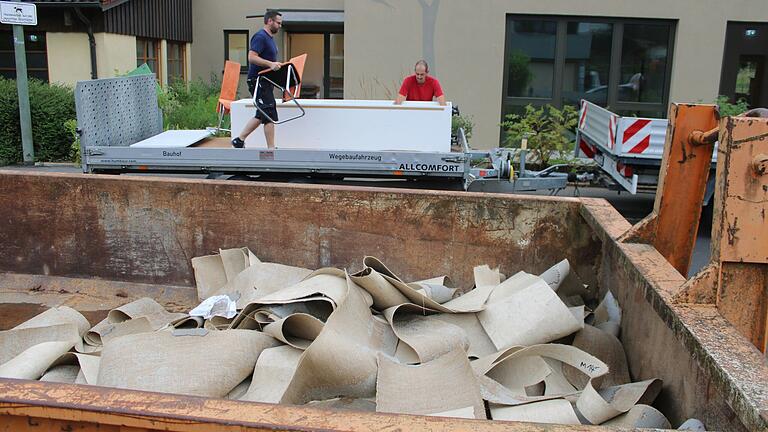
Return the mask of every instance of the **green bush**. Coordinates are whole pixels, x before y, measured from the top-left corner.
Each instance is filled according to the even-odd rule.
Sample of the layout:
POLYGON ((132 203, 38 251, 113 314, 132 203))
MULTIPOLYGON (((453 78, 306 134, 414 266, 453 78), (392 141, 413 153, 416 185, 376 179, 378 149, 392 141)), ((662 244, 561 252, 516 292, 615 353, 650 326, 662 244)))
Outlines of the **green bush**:
MULTIPOLYGON (((182 82, 175 82, 160 91, 158 95, 160 107, 163 111, 165 129, 202 129, 218 125, 218 115, 216 111, 220 89, 220 84, 213 78, 210 83, 198 80, 186 84, 182 82)), ((229 120, 228 115, 222 127, 228 128, 229 120)))
POLYGON ((463 128, 467 139, 471 139, 474 124, 473 120, 471 116, 463 115, 456 116, 452 116, 452 135, 458 135, 458 128, 463 128))
POLYGON ((81 164, 80 137, 77 131, 77 121, 74 119, 65 122, 64 127, 69 135, 71 140, 70 150, 70 154, 69 159, 77 164, 81 164))
POLYGON ((573 106, 567 105, 561 110, 549 105, 538 108, 528 104, 523 115, 511 114, 507 115, 501 126, 505 134, 504 147, 518 147, 523 137, 528 135, 528 148, 533 151, 538 158, 544 165, 548 165, 554 153, 558 151, 561 155, 571 152, 573 148, 572 132, 576 126, 578 118, 578 111, 573 106))
MULTIPOLYGON (((51 85, 37 80, 31 80, 29 84, 30 103, 35 159, 39 161, 69 161, 72 138, 63 125, 66 121, 76 118, 73 89, 65 86, 55 84, 51 85)), ((0 163, 18 163, 23 160, 17 89, 15 80, 0 78, 0 123, 3 127, 0 131, 0 163)))
POLYGON ((747 101, 743 99, 741 99, 735 103, 731 103, 729 97, 722 95, 718 96, 715 102, 718 106, 720 115, 723 117, 732 116, 737 116, 742 114, 749 110, 749 107, 747 101))

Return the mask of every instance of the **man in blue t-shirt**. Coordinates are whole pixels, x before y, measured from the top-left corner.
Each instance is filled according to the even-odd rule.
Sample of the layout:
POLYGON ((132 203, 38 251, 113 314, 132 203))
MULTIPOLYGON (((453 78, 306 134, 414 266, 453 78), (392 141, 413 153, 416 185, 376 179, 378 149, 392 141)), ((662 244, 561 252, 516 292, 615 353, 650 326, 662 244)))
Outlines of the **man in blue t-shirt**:
POLYGON ((274 38, 282 26, 282 16, 280 12, 268 9, 264 16, 264 27, 251 38, 248 56, 249 64, 249 70, 247 82, 252 96, 256 90, 256 103, 269 117, 265 116, 261 111, 256 110, 256 116, 248 122, 238 136, 231 141, 234 148, 244 148, 246 138, 263 123, 264 131, 268 148, 275 149, 274 136, 274 123, 268 119, 278 120, 276 105, 273 90, 273 85, 262 79, 259 83, 259 88, 255 89, 256 79, 259 72, 266 69, 279 70, 282 66, 277 61, 278 50, 274 38))

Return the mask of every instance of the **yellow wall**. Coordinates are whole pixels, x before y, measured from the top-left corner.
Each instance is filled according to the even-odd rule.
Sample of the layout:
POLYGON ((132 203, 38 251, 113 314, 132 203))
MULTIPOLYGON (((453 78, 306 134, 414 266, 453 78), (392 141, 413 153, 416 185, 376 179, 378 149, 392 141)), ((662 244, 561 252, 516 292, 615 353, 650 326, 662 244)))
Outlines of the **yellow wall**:
MULTIPOLYGON (((91 79, 90 47, 87 34, 83 33, 47 33, 46 38, 50 81, 70 85, 75 85, 77 81, 91 79)), ((118 73, 123 74, 136 68, 136 37, 104 33, 95 33, 97 60, 98 78, 106 78, 113 77, 118 73)), ((161 43, 160 55, 162 83, 167 85, 167 43, 164 39, 161 43)), ((186 46, 186 60, 185 65, 187 78, 192 75, 192 55, 193 45, 189 43, 186 46)))
POLYGON ((117 73, 123 74, 136 68, 136 37, 130 36, 107 33, 95 33, 98 71, 99 78, 103 78, 114 77, 117 73))
POLYGON ((80 80, 86 80, 91 78, 90 46, 87 35, 83 33, 46 33, 47 55, 49 74, 49 79, 51 83, 58 83, 73 86, 80 80))

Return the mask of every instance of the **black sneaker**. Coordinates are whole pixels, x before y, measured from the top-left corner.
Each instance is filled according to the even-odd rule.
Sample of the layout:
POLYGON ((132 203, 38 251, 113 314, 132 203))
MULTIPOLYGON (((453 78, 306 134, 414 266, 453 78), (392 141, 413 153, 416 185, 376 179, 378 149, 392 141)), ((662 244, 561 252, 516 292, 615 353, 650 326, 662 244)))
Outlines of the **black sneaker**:
POLYGON ((234 148, 244 148, 245 144, 245 142, 241 139, 239 137, 235 137, 237 138, 232 139, 231 143, 234 148))

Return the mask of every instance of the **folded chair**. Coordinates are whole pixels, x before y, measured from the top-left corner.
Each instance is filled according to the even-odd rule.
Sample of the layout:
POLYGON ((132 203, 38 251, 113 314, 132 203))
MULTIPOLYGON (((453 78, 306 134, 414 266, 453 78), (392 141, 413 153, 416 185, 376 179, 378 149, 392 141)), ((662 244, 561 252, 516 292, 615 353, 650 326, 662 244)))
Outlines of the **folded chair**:
POLYGON ((241 68, 239 63, 231 61, 226 61, 225 65, 220 94, 216 110, 218 114, 218 126, 215 128, 208 128, 214 132, 222 131, 231 132, 229 129, 224 129, 221 127, 226 114, 230 112, 231 104, 236 98, 237 91, 239 83, 241 68))
POLYGON ((256 99, 258 92, 254 90, 254 104, 259 112, 275 124, 282 124, 305 116, 305 111, 298 100, 300 94, 301 80, 301 76, 306 62, 307 54, 302 55, 292 58, 287 62, 282 64, 281 69, 274 71, 269 69, 259 72, 254 88, 259 88, 260 80, 263 79, 282 91, 283 97, 283 102, 292 102, 301 112, 297 115, 283 120, 275 121, 264 111, 259 106, 256 99))

